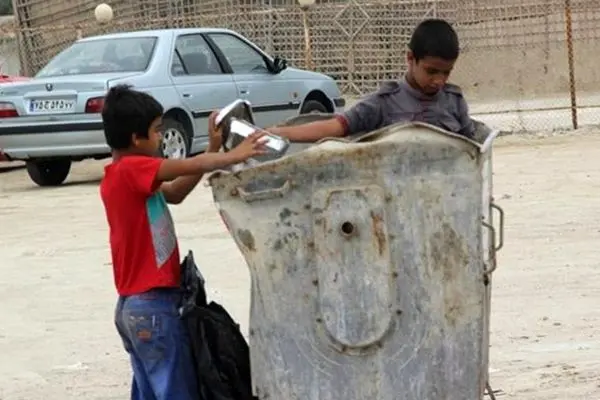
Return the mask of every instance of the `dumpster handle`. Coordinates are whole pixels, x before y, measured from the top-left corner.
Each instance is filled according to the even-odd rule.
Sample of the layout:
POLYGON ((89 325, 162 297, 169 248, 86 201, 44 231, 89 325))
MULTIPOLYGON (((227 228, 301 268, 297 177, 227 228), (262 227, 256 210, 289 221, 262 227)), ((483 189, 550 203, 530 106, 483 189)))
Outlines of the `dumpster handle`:
POLYGON ((484 268, 484 277, 488 277, 497 269, 496 252, 496 230, 494 226, 482 220, 483 227, 484 226, 490 230, 491 234, 492 245, 490 249, 489 262, 491 264, 488 268, 484 268))
POLYGON ((498 251, 502 249, 504 245, 504 210, 499 206, 493 202, 490 202, 490 207, 497 210, 499 214, 499 224, 498 231, 499 235, 498 236, 498 243, 496 247, 495 246, 495 251, 498 251))
POLYGON ((242 187, 237 187, 237 191, 242 199, 247 202, 250 202, 258 200, 264 200, 269 199, 275 197, 282 197, 290 190, 291 184, 289 180, 286 180, 284 184, 280 187, 271 189, 255 191, 247 191, 242 187))
POLYGON ((499 216, 499 226, 497 230, 493 225, 486 222, 482 221, 483 226, 489 229, 491 233, 492 241, 490 252, 490 259, 491 267, 484 269, 484 276, 489 277, 497 268, 497 261, 496 254, 504 245, 504 213, 503 209, 492 201, 489 208, 498 210, 499 216))

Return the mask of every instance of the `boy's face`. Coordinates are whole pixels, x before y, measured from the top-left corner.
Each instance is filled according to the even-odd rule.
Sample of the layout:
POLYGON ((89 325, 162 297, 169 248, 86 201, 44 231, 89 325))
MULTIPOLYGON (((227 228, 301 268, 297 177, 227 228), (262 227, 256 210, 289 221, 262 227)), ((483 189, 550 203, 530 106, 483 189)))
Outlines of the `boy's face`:
POLYGON ((408 72, 414 82, 423 93, 427 95, 435 95, 445 85, 454 66, 456 59, 451 61, 436 57, 425 57, 417 61, 410 50, 407 55, 408 68, 408 72))
POLYGON ((161 144, 162 134, 162 118, 158 117, 150 125, 147 138, 135 135, 133 135, 133 145, 136 151, 143 154, 148 155, 154 156, 159 154, 161 144))

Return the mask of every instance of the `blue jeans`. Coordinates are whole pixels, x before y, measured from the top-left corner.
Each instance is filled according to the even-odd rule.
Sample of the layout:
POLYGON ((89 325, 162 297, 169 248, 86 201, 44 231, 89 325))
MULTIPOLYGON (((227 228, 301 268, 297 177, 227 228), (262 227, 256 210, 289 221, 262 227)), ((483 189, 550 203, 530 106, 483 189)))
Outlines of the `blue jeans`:
POLYGON ((179 316, 178 308, 181 300, 181 293, 175 289, 156 289, 142 294, 123 297, 119 297, 115 315, 116 326, 125 348, 130 356, 133 373, 131 400, 199 400, 196 377, 189 340, 189 336, 183 321, 179 316))

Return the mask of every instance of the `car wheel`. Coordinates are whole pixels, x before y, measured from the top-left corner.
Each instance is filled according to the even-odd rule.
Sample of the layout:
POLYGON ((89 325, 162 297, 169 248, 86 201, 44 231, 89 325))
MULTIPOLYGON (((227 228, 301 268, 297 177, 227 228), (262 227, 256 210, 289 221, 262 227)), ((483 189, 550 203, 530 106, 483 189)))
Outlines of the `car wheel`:
POLYGON ((329 112, 326 106, 319 101, 315 100, 308 100, 303 106, 301 112, 301 114, 319 113, 327 113, 329 112))
POLYGON ((165 118, 163 121, 163 131, 161 145, 161 155, 166 158, 173 159, 180 159, 185 158, 190 154, 191 140, 191 135, 186 130, 183 124, 175 119, 165 118))
POLYGON ((71 161, 67 159, 59 159, 55 160, 37 160, 27 161, 26 164, 27 171, 31 179, 38 185, 43 187, 46 186, 57 186, 62 184, 66 179, 70 171, 71 165, 71 161))

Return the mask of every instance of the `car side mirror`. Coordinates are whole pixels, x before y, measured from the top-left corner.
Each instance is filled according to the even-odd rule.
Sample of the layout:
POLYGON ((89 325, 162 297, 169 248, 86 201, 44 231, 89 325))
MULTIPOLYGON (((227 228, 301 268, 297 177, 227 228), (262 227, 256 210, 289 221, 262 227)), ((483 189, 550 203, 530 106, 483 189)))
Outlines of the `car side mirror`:
POLYGON ((277 74, 286 69, 287 67, 287 60, 278 56, 275 56, 272 63, 272 72, 276 74, 277 74))

